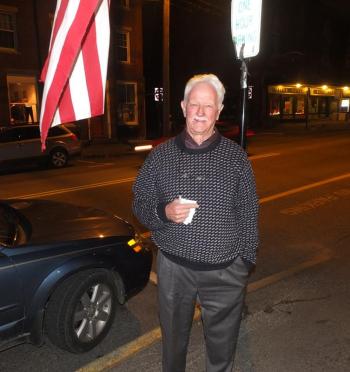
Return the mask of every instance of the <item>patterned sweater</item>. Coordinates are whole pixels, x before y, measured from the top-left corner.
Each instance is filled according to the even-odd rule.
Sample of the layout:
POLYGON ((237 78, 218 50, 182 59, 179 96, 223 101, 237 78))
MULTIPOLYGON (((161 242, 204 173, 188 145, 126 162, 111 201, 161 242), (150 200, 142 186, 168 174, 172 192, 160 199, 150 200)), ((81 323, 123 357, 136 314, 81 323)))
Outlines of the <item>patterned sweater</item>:
POLYGON ((155 148, 146 159, 133 186, 134 197, 133 210, 139 221, 151 230, 153 240, 163 253, 181 264, 196 268, 211 269, 227 266, 239 255, 248 262, 255 263, 258 240, 258 201, 252 169, 245 152, 234 142, 220 135, 205 149, 187 149, 180 134, 155 148), (196 201, 199 205, 190 224, 180 224, 169 221, 165 215, 165 205, 179 196, 196 201))

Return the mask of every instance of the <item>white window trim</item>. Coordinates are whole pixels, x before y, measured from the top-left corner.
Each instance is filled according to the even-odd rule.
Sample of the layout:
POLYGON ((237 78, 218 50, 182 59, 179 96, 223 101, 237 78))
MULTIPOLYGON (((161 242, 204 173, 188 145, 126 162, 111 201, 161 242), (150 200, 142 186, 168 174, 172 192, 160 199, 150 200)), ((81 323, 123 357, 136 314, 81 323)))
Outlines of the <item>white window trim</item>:
MULTIPOLYGON (((117 85, 133 85, 135 88, 135 120, 133 121, 126 121, 125 124, 127 125, 134 126, 139 124, 139 113, 138 94, 138 85, 136 81, 131 81, 117 80, 117 85)), ((120 102, 116 103, 119 104, 119 103, 120 102)))
MULTIPOLYGON (((118 63, 125 64, 130 64, 131 62, 131 52, 130 54, 131 49, 130 32, 131 31, 127 30, 121 29, 123 30, 117 30, 117 33, 120 34, 125 34, 126 36, 127 46, 126 44, 127 56, 127 60, 125 61, 119 60, 119 56, 117 56, 118 58, 118 63)), ((117 45, 117 49, 121 48, 124 46, 117 45)))
POLYGON ((17 51, 17 28, 16 21, 17 23, 16 16, 17 11, 18 13, 18 8, 10 6, 0 4, 0 13, 11 15, 13 18, 14 16, 14 27, 13 34, 14 46, 13 48, 9 48, 1 46, 0 47, 0 52, 12 53, 16 53, 17 51))

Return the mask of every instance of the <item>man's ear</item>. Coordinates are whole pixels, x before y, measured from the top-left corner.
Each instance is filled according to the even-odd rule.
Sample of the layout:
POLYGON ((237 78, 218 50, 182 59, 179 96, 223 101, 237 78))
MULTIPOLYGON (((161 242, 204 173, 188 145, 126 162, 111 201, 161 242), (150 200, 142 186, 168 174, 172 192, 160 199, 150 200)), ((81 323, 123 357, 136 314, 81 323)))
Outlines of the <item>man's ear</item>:
POLYGON ((216 120, 218 120, 222 110, 224 108, 224 104, 223 106, 222 104, 218 111, 217 115, 216 120))
POLYGON ((181 106, 183 113, 183 114, 186 119, 186 105, 185 101, 181 101, 181 106))

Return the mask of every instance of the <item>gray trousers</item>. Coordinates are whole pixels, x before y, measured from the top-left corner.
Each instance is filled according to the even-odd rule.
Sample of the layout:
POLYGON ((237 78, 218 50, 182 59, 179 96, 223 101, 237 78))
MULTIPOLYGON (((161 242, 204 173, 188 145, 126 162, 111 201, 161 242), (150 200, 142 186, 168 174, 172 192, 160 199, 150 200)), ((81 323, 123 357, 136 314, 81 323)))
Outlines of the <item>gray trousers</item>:
POLYGON ((162 358, 163 372, 184 372, 186 367, 186 356, 196 301, 198 299, 201 306, 201 312, 206 348, 206 372, 227 372, 232 371, 235 351, 237 342, 248 275, 248 269, 239 256, 228 268, 206 271, 193 270, 173 262, 167 258, 159 251, 157 261, 159 311, 162 334, 162 358))

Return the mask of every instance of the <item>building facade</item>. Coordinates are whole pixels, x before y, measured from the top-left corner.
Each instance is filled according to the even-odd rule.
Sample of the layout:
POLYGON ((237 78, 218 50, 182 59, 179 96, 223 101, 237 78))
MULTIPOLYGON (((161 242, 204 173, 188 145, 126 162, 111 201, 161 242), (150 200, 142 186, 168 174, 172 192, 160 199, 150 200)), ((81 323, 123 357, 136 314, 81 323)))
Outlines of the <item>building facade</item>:
POLYGON ((349 3, 346 10, 330 2, 321 0, 311 1, 296 0, 288 3, 282 0, 266 0, 264 3, 262 25, 260 54, 248 63, 251 67, 250 83, 253 87, 254 98, 251 104, 251 121, 256 126, 264 126, 277 125, 284 122, 290 122, 322 120, 349 122, 350 72, 350 32, 348 26, 347 15, 350 8, 349 3))
POLYGON ((347 86, 310 85, 295 84, 271 85, 267 86, 268 105, 266 114, 271 122, 276 121, 308 121, 326 119, 334 121, 347 121, 350 119, 349 115, 350 101, 350 88, 347 86))
MULTIPOLYGON (((48 52, 51 31, 56 3, 55 0, 12 1, 0 0, 0 125, 13 125, 27 123, 37 123, 39 119, 41 94, 43 87, 39 80, 41 70, 48 52)), ((142 8, 141 0, 113 0, 111 4, 110 12, 111 34, 110 54, 108 67, 105 114, 100 116, 78 122, 83 139, 103 139, 120 138, 134 136, 141 137, 145 135, 144 92, 142 39, 142 8)))

